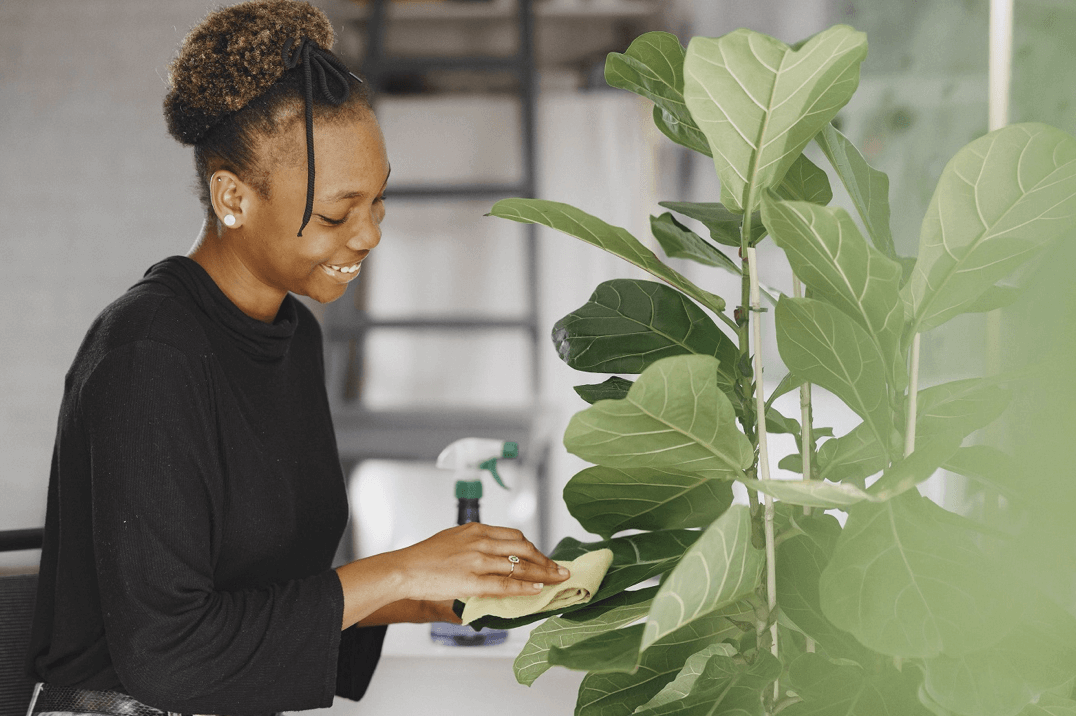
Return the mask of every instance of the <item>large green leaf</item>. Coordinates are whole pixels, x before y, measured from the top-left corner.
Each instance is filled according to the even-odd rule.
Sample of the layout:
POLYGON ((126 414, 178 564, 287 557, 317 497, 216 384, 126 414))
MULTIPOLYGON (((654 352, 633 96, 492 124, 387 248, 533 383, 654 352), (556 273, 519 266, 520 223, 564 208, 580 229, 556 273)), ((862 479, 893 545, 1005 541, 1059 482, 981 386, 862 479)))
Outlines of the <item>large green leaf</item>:
POLYGON ((857 482, 884 469, 888 462, 886 450, 878 441, 866 423, 862 423, 846 434, 825 442, 818 448, 819 477, 825 480, 857 482))
POLYGON ((641 646, 643 652, 656 642, 686 625, 738 601, 754 591, 760 580, 765 559, 764 553, 751 544, 751 517, 747 506, 736 506, 729 509, 708 528, 665 579, 655 599, 645 626, 641 646))
POLYGON ((1041 124, 1015 124, 993 132, 963 147, 945 167, 923 222, 918 260, 905 290, 913 310, 913 331, 926 331, 969 309, 991 287, 1076 223, 1076 139, 1057 129, 1041 124))
POLYGON ((753 460, 753 449, 749 440, 737 428, 732 404, 723 392, 718 381, 719 361, 709 356, 694 355, 665 358, 648 367, 633 385, 625 399, 614 401, 602 401, 573 416, 565 432, 564 443, 568 451, 590 462, 609 467, 634 468, 657 468, 721 479, 740 477, 753 460))
POLYGON ((1048 689, 1070 682, 1076 672, 1076 619, 1063 610, 1040 597, 1033 597, 1030 603, 1035 609, 1027 609, 1025 619, 999 641, 984 649, 957 656, 944 655, 925 661, 925 688, 935 702, 958 713, 979 716, 1015 716, 1048 689))
POLYGON ((544 200, 521 198, 511 198, 499 201, 492 207, 490 215, 523 223, 533 223, 556 229, 607 251, 622 258, 675 287, 716 313, 724 311, 725 301, 718 296, 702 289, 680 274, 660 261, 655 254, 644 246, 623 228, 613 226, 568 204, 544 200))
POLYGON ((970 445, 959 449, 943 464, 943 468, 951 472, 968 477, 996 491, 1010 500, 1027 501, 1029 497, 1022 483, 1021 467, 1014 458, 992 446, 984 445, 970 445))
POLYGON ((862 503, 850 509, 847 523, 819 583, 822 611, 835 626, 853 634, 861 643, 883 654, 904 657, 935 657, 942 653, 961 654, 985 647, 1014 625, 1013 602, 1007 580, 977 546, 974 535, 945 517, 944 510, 912 490, 882 504, 862 503))
POLYGON ((726 511, 733 501, 731 483, 697 475, 650 468, 617 468, 594 466, 577 473, 565 486, 563 494, 568 510, 587 531, 608 538, 618 532, 628 529, 650 530, 705 527, 726 511))
POLYGON ((883 502, 907 491, 931 477, 957 450, 963 438, 949 434, 925 442, 908 456, 890 466, 868 491, 850 482, 835 483, 818 480, 790 480, 778 479, 762 480, 748 479, 743 481, 748 487, 762 493, 767 494, 787 503, 812 507, 845 509, 862 501, 883 502))
POLYGON ((571 645, 563 647, 555 646, 549 650, 549 664, 572 669, 593 672, 633 672, 639 660, 639 646, 645 624, 637 624, 627 627, 606 631, 571 645))
POLYGON ((776 187, 775 192, 779 198, 790 201, 803 201, 823 205, 828 204, 832 199, 833 195, 827 174, 804 155, 800 154, 789 169, 780 184, 776 187))
POLYGON ((588 403, 592 404, 599 401, 609 399, 616 400, 625 398, 633 382, 616 376, 612 376, 602 383, 573 386, 573 388, 580 397, 588 403))
POLYGON ((651 216, 650 221, 652 232, 667 256, 671 258, 684 258, 709 266, 722 268, 736 275, 742 275, 741 268, 721 252, 674 218, 671 213, 667 212, 658 217, 651 216))
POLYGON ((705 137, 691 119, 682 121, 679 117, 657 105, 654 105, 652 115, 654 123, 663 134, 671 140, 676 143, 703 154, 708 157, 712 156, 711 151, 705 137))
POLYGON ((838 308, 861 325, 876 342, 896 385, 902 385, 905 370, 900 351, 900 340, 904 325, 904 311, 900 296, 901 266, 868 244, 849 215, 843 209, 825 207, 805 202, 776 201, 768 195, 762 201, 763 219, 774 241, 784 250, 793 270, 811 291, 812 298, 823 300, 838 308))
POLYGON ((633 585, 669 571, 702 533, 696 530, 675 529, 640 533, 596 542, 583 543, 573 538, 563 538, 550 554, 551 559, 571 561, 586 553, 602 549, 610 549, 613 553, 613 560, 592 602, 597 602, 619 593, 633 585))
POLYGON ((826 124, 814 138, 845 186, 874 246, 890 259, 898 259, 890 227, 889 183, 887 175, 871 167, 856 147, 831 124, 826 124))
POLYGON ((791 504, 828 509, 832 508, 845 509, 864 500, 879 501, 867 492, 852 484, 827 482, 818 480, 796 480, 774 479, 766 480, 746 479, 741 481, 749 488, 791 504))
POLYGON ((916 682, 910 668, 903 674, 890 666, 870 672, 850 663, 833 663, 816 653, 807 653, 798 657, 789 667, 789 684, 803 700, 781 712, 787 716, 926 716, 930 713, 916 699, 916 682))
POLYGON ((1020 716, 1076 716, 1076 702, 1047 692, 1043 694, 1035 704, 1030 704, 1021 712, 1020 716))
POLYGON ((698 530, 676 529, 640 533, 602 541, 585 543, 573 538, 563 538, 549 555, 554 560, 571 561, 589 552, 607 548, 613 552, 613 560, 601 584, 589 603, 580 604, 558 611, 538 613, 510 619, 488 616, 474 621, 471 625, 476 629, 484 627, 512 629, 559 614, 564 615, 595 607, 632 586, 670 571, 686 551, 702 534, 698 530))
MULTIPOLYGON (((617 629, 607 630, 566 646, 552 646, 548 655, 549 664, 582 671, 632 673, 645 658, 642 654, 640 644, 646 624, 640 623, 617 629)), ((732 617, 719 623, 723 638, 739 637, 742 633, 742 627, 734 623, 731 618, 742 619, 748 615, 735 607, 730 615, 722 611, 722 617, 732 617)))
MULTIPOLYGON (((1008 391, 988 379, 966 379, 933 386, 919 391, 917 401, 916 448, 929 447, 935 442, 947 443, 957 438, 962 439, 995 420, 1005 408, 1011 397, 1008 391)), ((845 435, 828 441, 819 446, 818 455, 820 475, 824 480, 857 482, 884 469, 887 463, 886 455, 868 425, 861 424, 845 435)))
POLYGON ((801 630, 816 641, 830 656, 851 659, 868 664, 873 656, 850 634, 835 627, 822 612, 819 596, 819 578, 828 563, 842 527, 832 515, 799 518, 799 526, 805 533, 782 541, 776 548, 777 595, 782 614, 786 615, 801 630))
MULTIPOLYGON (((731 211, 720 203, 672 202, 659 202, 659 205, 700 222, 709 230, 711 239, 723 245, 740 248, 743 215, 731 211)), ((752 244, 766 234, 766 229, 761 220, 761 214, 757 212, 752 225, 752 244)))
POLYGON ((808 143, 850 99, 859 83, 859 65, 866 56, 866 35, 840 24, 813 37, 796 50, 769 36, 743 29, 718 38, 692 38, 684 61, 685 100, 693 118, 708 139, 723 191, 721 195, 735 201, 733 209, 753 211, 756 207, 747 203, 758 200, 757 191, 777 185, 808 143))
POLYGON ((871 335, 856 322, 838 309, 816 299, 781 297, 775 313, 779 353, 791 372, 835 394, 864 419, 878 443, 888 447, 893 420, 889 405, 885 361, 871 335))
POLYGON ((632 673, 603 672, 588 674, 581 682, 576 708, 576 716, 626 716, 651 699, 680 672, 689 657, 706 647, 742 633, 727 619, 717 614, 712 614, 705 618, 691 623, 652 646, 643 654, 638 668, 632 673))
POLYGON ((550 668, 549 653, 552 647, 564 648, 602 633, 625 626, 642 618, 647 614, 658 586, 633 591, 626 591, 608 600, 568 615, 549 619, 531 631, 528 641, 515 660, 514 669, 517 681, 522 684, 530 685, 543 673, 550 668))
POLYGON ((554 324, 552 336, 558 355, 572 368, 583 371, 607 373, 640 373, 659 359, 673 355, 696 354, 712 356, 719 360, 718 378, 724 391, 731 394, 734 378, 734 364, 738 356, 737 347, 698 306, 678 291, 659 283, 632 279, 616 279, 600 283, 585 304, 554 324))
POLYGON ((605 79, 610 86, 627 90, 645 97, 655 103, 655 123, 671 140, 710 156, 710 151, 705 137, 698 129, 685 104, 683 94, 683 67, 685 52, 676 36, 671 33, 657 31, 644 34, 635 39, 624 53, 609 53, 605 66, 605 79))
POLYGON ((918 441, 913 452, 889 467, 877 481, 869 488, 868 493, 875 501, 887 500, 907 491, 929 478, 957 451, 963 439, 963 435, 951 433, 932 435, 930 439, 918 441))
POLYGON ((781 663, 768 652, 763 651, 756 654, 753 663, 748 663, 740 656, 732 657, 717 653, 710 656, 702 672, 694 681, 688 694, 682 699, 640 709, 634 712, 640 716, 665 716, 675 714, 679 716, 761 716, 765 714, 761 694, 781 673, 781 663))
POLYGON ((719 643, 710 645, 689 657, 680 671, 673 680, 664 686, 656 695, 637 709, 634 713, 638 714, 685 698, 690 692, 712 656, 717 655, 732 657, 737 654, 735 647, 728 643, 719 643))
POLYGON ((995 285, 989 288, 963 310, 969 313, 985 313, 1010 306, 1024 294, 1024 287, 1018 286, 995 285))
POLYGON ((992 379, 973 378, 953 381, 924 389, 918 392, 917 407, 916 440, 917 446, 922 442, 944 436, 958 436, 962 438, 994 421, 1005 410, 1012 398, 1011 391, 1001 387, 992 379))

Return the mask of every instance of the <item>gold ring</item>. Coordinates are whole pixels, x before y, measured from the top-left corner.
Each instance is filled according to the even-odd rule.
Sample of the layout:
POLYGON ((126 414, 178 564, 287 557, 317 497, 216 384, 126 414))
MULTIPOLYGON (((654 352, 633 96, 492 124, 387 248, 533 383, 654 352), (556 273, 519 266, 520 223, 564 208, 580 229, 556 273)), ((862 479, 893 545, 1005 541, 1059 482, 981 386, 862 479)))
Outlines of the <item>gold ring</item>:
POLYGON ((510 579, 514 573, 514 570, 519 562, 519 557, 514 555, 510 555, 507 557, 511 564, 511 569, 509 575, 510 579))

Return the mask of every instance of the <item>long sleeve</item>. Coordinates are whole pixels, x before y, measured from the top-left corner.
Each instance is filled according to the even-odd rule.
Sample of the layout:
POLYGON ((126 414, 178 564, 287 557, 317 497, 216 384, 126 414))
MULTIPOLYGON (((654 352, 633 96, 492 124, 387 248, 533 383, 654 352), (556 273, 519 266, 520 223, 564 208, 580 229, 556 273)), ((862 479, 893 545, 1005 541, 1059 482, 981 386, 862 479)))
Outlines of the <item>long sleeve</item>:
POLYGON ((161 709, 189 713, 251 714, 329 706, 336 690, 344 594, 335 572, 327 568, 305 577, 233 590, 219 589, 215 575, 228 520, 243 507, 229 503, 224 451, 258 450, 256 444, 223 446, 218 433, 220 416, 212 404, 212 372, 204 365, 194 365, 188 353, 152 340, 138 340, 110 351, 96 367, 79 395, 79 414, 91 456, 93 546, 107 643, 117 675, 132 696, 161 709))
POLYGON ((379 659, 384 638, 387 630, 387 626, 378 626, 366 627, 352 626, 342 632, 339 650, 337 673, 336 694, 355 701, 359 700, 364 696, 379 659))

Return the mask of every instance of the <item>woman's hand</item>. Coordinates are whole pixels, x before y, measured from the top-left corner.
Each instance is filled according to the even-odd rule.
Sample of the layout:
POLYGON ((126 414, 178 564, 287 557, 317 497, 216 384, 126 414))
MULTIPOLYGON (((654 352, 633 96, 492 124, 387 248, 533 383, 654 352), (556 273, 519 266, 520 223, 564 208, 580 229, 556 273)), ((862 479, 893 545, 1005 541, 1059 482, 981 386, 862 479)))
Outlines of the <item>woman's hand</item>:
POLYGON ((454 600, 437 601, 437 602, 403 599, 388 604, 359 620, 357 624, 361 627, 403 623, 418 623, 447 622, 460 624, 461 620, 453 611, 454 600))
POLYGON ((476 596, 500 597, 536 594, 547 583, 561 583, 571 575, 544 555, 517 530, 478 523, 467 523, 438 533, 420 543, 391 553, 403 579, 403 587, 407 598, 431 601, 439 601, 476 596), (511 555, 519 557, 519 562, 514 564, 507 558, 511 555))
POLYGON ((475 596, 501 597, 537 594, 546 583, 561 583, 571 575, 540 552, 518 530, 476 523, 469 523, 442 531, 413 546, 352 562, 336 569, 344 595, 343 629, 355 623, 370 624, 412 620, 415 610, 437 603, 432 621, 458 621, 451 613, 451 604, 454 599, 475 596), (520 560, 513 566, 508 556, 516 556, 520 560))

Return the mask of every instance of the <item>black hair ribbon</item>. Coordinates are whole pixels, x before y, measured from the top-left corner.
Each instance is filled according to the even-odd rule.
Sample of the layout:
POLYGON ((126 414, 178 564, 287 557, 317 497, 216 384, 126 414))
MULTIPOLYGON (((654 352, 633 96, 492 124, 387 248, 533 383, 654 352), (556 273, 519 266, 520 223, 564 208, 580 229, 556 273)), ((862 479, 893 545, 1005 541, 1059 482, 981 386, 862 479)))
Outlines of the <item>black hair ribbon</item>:
POLYGON ((286 70, 294 69, 301 61, 304 70, 305 100, 305 117, 308 169, 308 185, 306 205, 302 222, 297 236, 302 237, 302 231, 310 220, 312 213, 315 173, 313 134, 313 94, 314 88, 313 75, 316 70, 321 95, 332 104, 338 106, 344 103, 350 95, 349 76, 362 83, 361 78, 351 73, 345 64, 330 53, 324 50, 314 41, 304 36, 299 41, 296 47, 294 38, 289 38, 284 44, 282 50, 282 59, 286 70), (331 77, 340 88, 339 92, 332 90, 328 84, 331 77))

